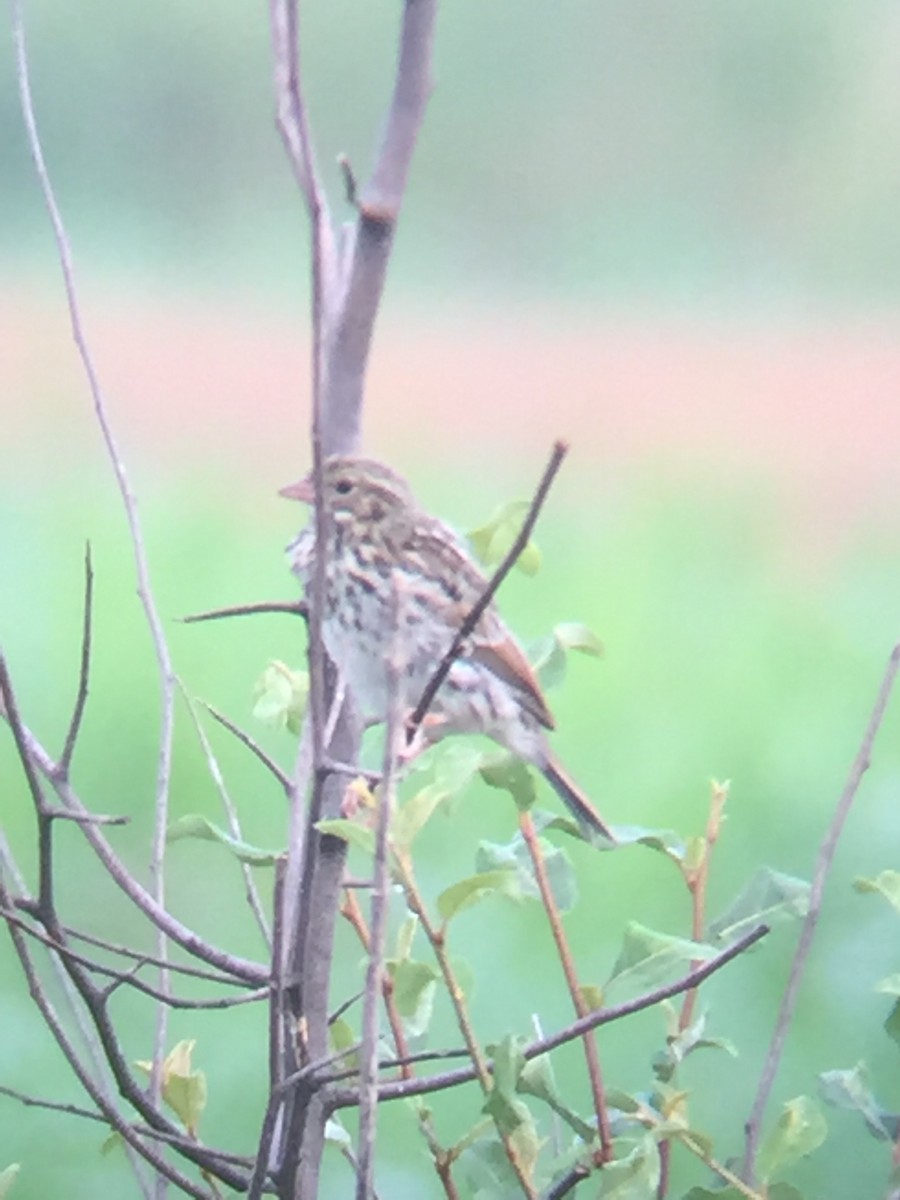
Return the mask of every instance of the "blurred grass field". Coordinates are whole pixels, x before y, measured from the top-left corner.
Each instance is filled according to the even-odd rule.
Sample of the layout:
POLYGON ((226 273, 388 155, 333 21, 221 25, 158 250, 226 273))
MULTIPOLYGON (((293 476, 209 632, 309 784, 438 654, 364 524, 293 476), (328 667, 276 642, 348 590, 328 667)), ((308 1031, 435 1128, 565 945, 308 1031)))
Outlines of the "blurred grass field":
MULTIPOLYGON (((712 778, 732 781, 726 828, 715 858, 709 908, 718 912, 760 864, 806 877, 861 737, 890 648, 900 637, 900 503, 897 489, 900 395, 900 178, 892 153, 900 109, 895 5, 815 0, 653 1, 575 0, 554 8, 500 1, 442 6, 434 94, 412 174, 372 361, 365 422, 366 446, 410 475, 424 503, 464 530, 484 520, 498 503, 531 493, 554 437, 568 437, 573 449, 537 530, 545 564, 536 579, 510 578, 501 594, 505 615, 526 642, 566 619, 586 622, 605 644, 603 660, 574 659, 564 686, 552 695, 560 754, 610 820, 701 832, 712 778)), ((75 6, 28 0, 33 86, 48 162, 73 241, 84 319, 142 515, 156 594, 184 686, 252 729, 252 685, 271 658, 302 664, 303 635, 287 617, 184 627, 177 616, 223 604, 294 596, 281 551, 300 519, 274 492, 308 465, 305 225, 272 123, 268 40, 261 14, 237 1, 172 0, 75 6)), ((3 186, 0 190, 0 634, 27 721, 52 751, 62 744, 77 678, 84 540, 90 538, 96 575, 95 671, 74 781, 93 809, 132 818, 109 838, 138 875, 146 874, 158 724, 156 680, 121 511, 69 333, 49 230, 37 194, 7 58, 0 67, 3 186)), ((897 862, 898 713, 893 704, 841 844, 774 1103, 814 1089, 817 1071, 867 1060, 886 1105, 900 1107, 879 979, 896 970, 897 920, 850 884, 897 862)), ((342 218, 336 153, 346 151, 363 178, 394 58, 392 6, 305 3, 305 59, 323 174, 342 218)), ((737 1042, 740 1058, 691 1058, 682 1081, 698 1095, 693 1124, 710 1132, 722 1159, 737 1153, 797 931, 775 930, 768 943, 708 984, 711 1031, 737 1042)), ((458 920, 456 952, 475 976, 474 1011, 485 1041, 570 1019, 539 910, 494 901, 458 920)), ((627 920, 685 934, 690 908, 672 867, 646 850, 600 856, 571 846, 583 895, 568 924, 585 981, 603 983, 627 920)), ((23 1163, 12 1200, 138 1194, 121 1156, 100 1154, 104 1130, 0 1098, 0 1165, 23 1163)), ((250 1009, 172 1016, 170 1039, 193 1038, 211 1090, 201 1136, 239 1151, 253 1149, 265 1096, 265 1013, 250 1009)), ((216 845, 176 843, 169 857, 169 904, 182 919, 241 954, 261 956, 236 867, 216 845)), ((53 1100, 82 1100, 30 1002, 7 940, 0 937, 0 1082, 53 1100)), ((514 824, 508 801, 475 785, 422 835, 419 865, 427 896, 471 870, 478 839, 507 840, 514 824)), ((882 1195, 888 1155, 850 1115, 828 1112, 833 1140, 796 1175, 809 1197, 882 1195)), ((150 939, 69 828, 58 830, 61 904, 72 922, 149 948, 150 939)), ((249 841, 268 848, 285 843, 284 804, 263 773, 220 729, 209 730, 249 841)), ((439 1192, 407 1110, 384 1112, 382 1196, 434 1198, 439 1192)), ((647 1012, 600 1035, 608 1084, 646 1088, 663 1022, 647 1012)), ((173 773, 172 813, 219 817, 218 801, 182 705, 173 773)), ((30 800, 8 737, 0 735, 1 821, 33 885, 35 861, 30 800)), ((130 1060, 149 1056, 153 1014, 121 988, 112 1002, 130 1060)), ((463 1089, 438 1105, 438 1132, 448 1142, 471 1124, 478 1097, 463 1089)), ((341 930, 335 1000, 360 987, 360 951, 341 930)), ((588 1105, 579 1053, 566 1049, 554 1061, 577 1107, 588 1105)), ((294 753, 286 735, 258 727, 257 737, 286 765, 294 753)), ((322 1195, 348 1195, 350 1175, 335 1156, 322 1195)), ((673 1196, 705 1173, 676 1155, 673 1196)), ((432 1044, 455 1043, 446 1008, 439 1005, 432 1044)))

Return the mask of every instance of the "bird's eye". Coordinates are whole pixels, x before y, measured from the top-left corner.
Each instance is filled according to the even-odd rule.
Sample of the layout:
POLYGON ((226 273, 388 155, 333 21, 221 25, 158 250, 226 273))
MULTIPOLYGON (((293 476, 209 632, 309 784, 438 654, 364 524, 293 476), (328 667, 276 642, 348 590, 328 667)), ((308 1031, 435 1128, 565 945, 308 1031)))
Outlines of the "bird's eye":
POLYGON ((335 486, 335 490, 340 494, 345 495, 351 491, 352 487, 352 481, 345 479, 340 479, 335 486))

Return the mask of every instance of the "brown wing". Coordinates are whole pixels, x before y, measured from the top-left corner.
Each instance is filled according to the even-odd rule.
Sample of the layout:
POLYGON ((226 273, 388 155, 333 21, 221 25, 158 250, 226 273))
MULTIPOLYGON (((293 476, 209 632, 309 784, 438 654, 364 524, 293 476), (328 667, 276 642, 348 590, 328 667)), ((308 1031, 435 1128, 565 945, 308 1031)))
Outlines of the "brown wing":
MULTIPOLYGON (((446 600, 443 612, 445 623, 454 630, 458 629, 487 586, 487 579, 472 560, 458 535, 447 525, 435 518, 418 513, 408 545, 408 555, 424 573, 433 572, 446 600)), ((468 655, 510 686, 524 709, 545 727, 553 729, 554 722, 533 669, 492 602, 483 615, 467 650, 468 655)))

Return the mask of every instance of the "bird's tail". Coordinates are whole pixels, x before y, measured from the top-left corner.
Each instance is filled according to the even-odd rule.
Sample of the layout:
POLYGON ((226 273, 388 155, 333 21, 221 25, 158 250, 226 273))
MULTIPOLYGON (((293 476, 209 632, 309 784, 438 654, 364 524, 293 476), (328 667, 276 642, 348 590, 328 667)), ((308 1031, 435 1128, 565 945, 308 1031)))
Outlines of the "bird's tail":
POLYGON ((542 773, 577 820, 610 841, 615 842, 616 838, 586 796, 555 760, 549 756, 541 766, 542 773))

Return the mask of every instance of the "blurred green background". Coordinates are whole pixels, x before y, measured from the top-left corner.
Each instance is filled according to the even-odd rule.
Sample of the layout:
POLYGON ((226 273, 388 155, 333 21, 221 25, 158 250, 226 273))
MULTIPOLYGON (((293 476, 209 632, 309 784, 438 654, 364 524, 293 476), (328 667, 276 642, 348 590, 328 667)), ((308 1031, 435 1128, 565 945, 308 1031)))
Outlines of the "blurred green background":
MULTIPOLYGON (((900 82, 895 5, 814 0, 567 0, 554 4, 445 4, 437 31, 436 88, 415 162, 372 363, 366 423, 368 445, 411 475, 425 503, 465 529, 534 485, 554 435, 574 446, 540 526, 543 572, 505 585, 503 609, 525 640, 571 618, 589 623, 607 648, 602 662, 576 661, 553 700, 561 754, 609 819, 701 831, 712 777, 733 781, 726 833, 717 852, 709 905, 718 911, 759 864, 806 876, 857 746, 890 648, 900 633, 897 499, 900 255, 900 82)), ((267 25, 262 7, 167 0, 68 6, 26 3, 34 95, 48 163, 73 242, 86 327, 142 512, 156 592, 184 684, 250 727, 253 683, 271 658, 302 662, 302 635, 286 617, 185 628, 174 618, 209 606, 294 595, 281 553, 299 518, 274 492, 307 466, 306 225, 272 124, 267 25)), ((2 639, 27 721, 53 751, 62 743, 77 674, 83 540, 91 538, 97 576, 96 666, 75 784, 94 809, 133 817, 111 840, 142 877, 148 860, 158 714, 153 658, 138 605, 125 526, 69 335, 53 247, 24 140, 8 37, 0 71, 0 326, 2 639)), ((897 863, 898 715, 892 708, 841 846, 774 1102, 814 1089, 817 1071, 868 1060, 886 1104, 897 1107, 895 1048, 880 1029, 889 1005, 872 987, 896 966, 897 923, 849 883, 897 863)), ((398 6, 317 0, 305 5, 306 69, 322 169, 340 213, 339 151, 365 175, 391 80, 398 6)), ((682 1082, 698 1092, 693 1122, 713 1134, 720 1158, 736 1154, 795 938, 782 931, 707 987, 713 1031, 736 1040, 741 1057, 691 1060, 682 1082)), ((564 1024, 570 1016, 539 910, 496 903, 460 918, 454 950, 475 972, 474 1010, 485 1039, 564 1024)), ((686 933, 688 900, 664 861, 637 849, 601 857, 573 847, 583 895, 568 923, 585 981, 603 982, 627 920, 686 933)), ((0 1163, 23 1163, 15 1197, 136 1195, 124 1161, 99 1155, 103 1131, 0 1098, 0 1163)), ((193 1036, 211 1087, 203 1137, 248 1153, 255 1143, 265 1091, 264 1012, 173 1016, 172 1039, 193 1036)), ((215 941, 260 957, 236 867, 214 845, 178 843, 169 856, 171 908, 215 941)), ((0 1082, 49 1098, 80 1100, 1 942, 0 1082)), ((429 896, 471 869, 477 840, 509 838, 512 813, 503 798, 475 787, 422 837, 419 871, 429 896)), ((797 1173, 811 1196, 881 1195, 889 1156, 849 1115, 828 1112, 833 1140, 797 1173)), ((60 829, 60 892, 71 922, 149 947, 118 893, 102 880, 74 830, 60 829)), ((248 757, 215 730, 210 733, 250 841, 277 848, 285 839, 282 799, 248 757)), ((439 1195, 409 1113, 385 1113, 383 1196, 439 1195)), ((646 1014, 601 1035, 608 1083, 632 1090, 649 1085, 649 1059, 664 1034, 658 1015, 646 1014)), ((173 815, 198 811, 219 820, 218 800, 182 708, 172 794, 173 815)), ((34 881, 32 809, 8 737, 0 738, 1 823, 34 881)), ((121 994, 114 1003, 129 1058, 149 1056, 151 1009, 121 994)), ((439 1135, 449 1142, 470 1123, 478 1103, 470 1090, 436 1105, 439 1135)), ((342 930, 334 998, 360 986, 360 952, 342 930)), ((583 1109, 588 1094, 576 1052, 559 1055, 558 1071, 583 1109)), ((348 1169, 335 1156, 323 1195, 348 1195, 348 1169)), ((673 1196, 705 1174, 676 1155, 673 1196)), ((286 765, 294 753, 286 734, 256 731, 286 765)), ((440 1005, 433 1044, 456 1041, 440 1005)))

